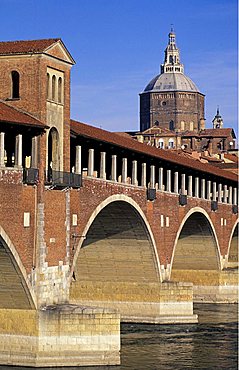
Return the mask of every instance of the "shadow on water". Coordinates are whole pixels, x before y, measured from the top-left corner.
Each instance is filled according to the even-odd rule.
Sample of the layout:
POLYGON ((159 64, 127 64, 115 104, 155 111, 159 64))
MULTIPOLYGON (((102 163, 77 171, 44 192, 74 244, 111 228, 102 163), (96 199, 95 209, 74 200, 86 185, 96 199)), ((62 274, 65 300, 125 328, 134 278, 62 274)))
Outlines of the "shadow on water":
MULTIPOLYGON (((195 311, 199 316, 199 324, 189 325, 155 325, 133 324, 121 324, 121 366, 68 367, 69 370, 123 370, 127 369, 136 370, 169 370, 200 369, 211 370, 220 369, 234 370, 238 369, 238 306, 225 304, 196 304, 194 307, 195 311)), ((13 370, 28 370, 32 368, 22 367, 0 366, 0 369, 13 370)), ((54 368, 40 368, 43 370, 51 370, 54 368)), ((58 367, 53 369, 63 369, 58 367)))

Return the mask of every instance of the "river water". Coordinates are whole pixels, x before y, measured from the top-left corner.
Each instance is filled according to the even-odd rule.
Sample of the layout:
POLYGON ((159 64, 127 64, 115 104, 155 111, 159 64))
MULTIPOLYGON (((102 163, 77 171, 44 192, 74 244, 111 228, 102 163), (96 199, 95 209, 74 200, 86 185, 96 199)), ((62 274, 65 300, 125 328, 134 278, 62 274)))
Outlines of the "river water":
MULTIPOLYGON (((199 324, 187 325, 155 325, 133 324, 122 324, 121 331, 121 366, 85 367, 68 367, 67 370, 124 370, 128 369, 137 370, 170 370, 199 369, 212 370, 217 369, 238 370, 238 306, 233 304, 199 304, 194 306, 195 313, 199 314, 199 324)), ((12 367, 0 366, 1 370, 5 369, 10 370, 28 370, 33 368, 19 367, 20 368, 12 367)))

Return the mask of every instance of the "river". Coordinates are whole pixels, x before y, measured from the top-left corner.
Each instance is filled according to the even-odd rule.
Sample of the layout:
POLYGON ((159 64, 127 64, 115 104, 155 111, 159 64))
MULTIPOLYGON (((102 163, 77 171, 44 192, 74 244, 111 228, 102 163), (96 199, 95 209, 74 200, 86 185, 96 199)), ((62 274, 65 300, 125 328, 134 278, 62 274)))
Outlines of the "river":
MULTIPOLYGON (((122 324, 121 331, 121 366, 85 367, 68 367, 67 370, 124 370, 128 369, 137 370, 172 370, 199 369, 212 370, 217 369, 238 370, 238 306, 233 304, 194 304, 195 311, 199 316, 199 323, 192 325, 155 325, 133 324, 122 324)), ((28 370, 33 368, 5 366, 0 366, 1 370, 5 369, 10 370, 28 370)))

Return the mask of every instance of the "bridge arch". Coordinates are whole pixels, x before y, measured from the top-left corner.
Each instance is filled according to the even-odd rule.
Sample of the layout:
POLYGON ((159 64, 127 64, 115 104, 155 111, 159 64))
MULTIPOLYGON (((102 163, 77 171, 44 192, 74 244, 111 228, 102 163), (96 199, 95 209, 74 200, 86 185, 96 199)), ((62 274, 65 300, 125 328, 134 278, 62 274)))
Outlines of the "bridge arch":
POLYGON ((26 271, 16 250, 12 242, 5 231, 0 224, 0 308, 32 309, 36 307, 36 299, 27 276, 26 271))
POLYGON ((213 224, 209 216, 205 210, 200 207, 192 208, 183 219, 180 226, 175 239, 172 257, 170 275, 172 280, 190 281, 195 283, 195 279, 199 278, 200 272, 201 270, 205 276, 206 271, 212 271, 216 273, 222 269, 222 262, 221 262, 219 245, 215 229, 213 224))
POLYGON ((238 267, 238 229, 239 221, 237 220, 232 229, 232 230, 229 241, 228 248, 228 264, 227 262, 228 267, 238 267))
POLYGON ((144 284, 148 282, 155 282, 159 283, 161 281, 160 266, 153 235, 146 217, 136 202, 127 196, 122 194, 118 195, 113 195, 104 200, 95 210, 91 215, 86 225, 80 241, 77 247, 72 266, 71 275, 71 292, 73 285, 77 286, 77 281, 81 284, 85 282, 86 285, 91 282, 94 286, 98 283, 107 284, 111 283, 118 292, 122 289, 126 288, 131 284, 144 284))

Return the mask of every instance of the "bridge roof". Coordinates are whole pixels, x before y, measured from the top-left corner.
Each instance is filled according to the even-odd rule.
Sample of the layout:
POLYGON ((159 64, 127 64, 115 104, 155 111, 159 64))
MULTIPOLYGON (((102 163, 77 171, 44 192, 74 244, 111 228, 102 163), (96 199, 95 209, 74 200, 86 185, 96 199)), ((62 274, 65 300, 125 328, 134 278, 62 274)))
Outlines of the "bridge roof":
POLYGON ((94 127, 90 125, 80 122, 71 119, 71 130, 72 134, 89 138, 99 141, 111 144, 129 150, 156 158, 179 165, 190 168, 191 169, 221 177, 233 181, 237 181, 237 177, 234 173, 230 173, 224 170, 222 170, 207 163, 202 163, 193 159, 183 157, 171 151, 157 148, 141 143, 132 138, 132 139, 122 136, 118 134, 94 127))
POLYGON ((18 108, 13 107, 9 105, 3 101, 0 100, 0 123, 9 123, 19 125, 30 126, 45 129, 43 128, 49 127, 43 123, 42 122, 31 115, 30 114, 23 111, 18 108))

